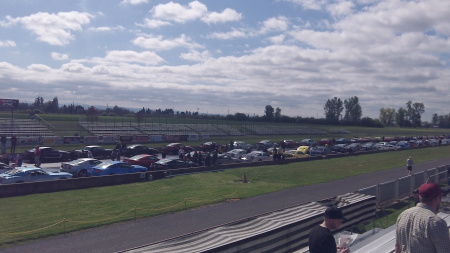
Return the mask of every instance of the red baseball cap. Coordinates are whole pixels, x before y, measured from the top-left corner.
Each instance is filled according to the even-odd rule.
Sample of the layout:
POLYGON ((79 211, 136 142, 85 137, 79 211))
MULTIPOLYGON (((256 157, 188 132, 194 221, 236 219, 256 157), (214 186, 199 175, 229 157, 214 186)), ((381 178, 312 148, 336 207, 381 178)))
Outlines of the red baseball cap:
POLYGON ((442 190, 441 190, 440 186, 434 183, 424 183, 426 184, 422 184, 419 188, 419 195, 423 197, 427 197, 432 198, 439 196, 442 194, 442 190))

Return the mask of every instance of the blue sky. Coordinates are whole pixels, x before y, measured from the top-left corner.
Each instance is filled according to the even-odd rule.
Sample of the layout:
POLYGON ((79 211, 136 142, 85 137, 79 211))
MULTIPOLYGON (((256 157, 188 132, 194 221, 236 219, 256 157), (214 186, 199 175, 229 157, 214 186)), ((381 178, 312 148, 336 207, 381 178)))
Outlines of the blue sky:
POLYGON ((2 98, 14 98, 31 103, 39 95, 47 102, 57 96, 61 105, 72 103, 97 106, 116 105, 129 108, 170 108, 216 114, 241 113, 263 115, 265 106, 279 107, 284 116, 323 117, 325 101, 334 97, 346 99, 357 95, 363 110, 363 116, 378 118, 380 108, 404 108, 407 101, 424 103, 425 111, 422 120, 430 121, 433 113, 441 115, 450 113, 448 97, 450 89, 449 55, 450 49, 450 1, 434 0, 403 1, 399 0, 213 0, 191 1, 123 0, 114 1, 21 0, 0 0, 0 85, 2 98))

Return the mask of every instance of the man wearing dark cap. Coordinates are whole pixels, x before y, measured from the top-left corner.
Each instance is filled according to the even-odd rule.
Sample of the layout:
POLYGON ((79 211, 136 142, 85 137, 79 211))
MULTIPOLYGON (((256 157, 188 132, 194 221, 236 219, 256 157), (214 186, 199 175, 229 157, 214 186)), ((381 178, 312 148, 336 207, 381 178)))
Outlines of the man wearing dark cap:
POLYGON ((434 183, 427 183, 420 186, 418 190, 420 202, 414 207, 408 209, 401 213, 397 219, 396 240, 396 244, 395 253, 421 253, 425 252, 430 253, 446 253, 450 252, 450 242, 449 231, 446 222, 435 214, 438 212, 441 201, 441 196, 442 192, 440 186, 434 183))
POLYGON ((348 253, 351 251, 347 248, 339 248, 336 246, 336 242, 333 235, 331 231, 337 229, 341 226, 344 219, 343 215, 341 210, 336 207, 330 207, 325 210, 324 215, 324 219, 322 223, 311 230, 309 234, 309 253, 348 253))

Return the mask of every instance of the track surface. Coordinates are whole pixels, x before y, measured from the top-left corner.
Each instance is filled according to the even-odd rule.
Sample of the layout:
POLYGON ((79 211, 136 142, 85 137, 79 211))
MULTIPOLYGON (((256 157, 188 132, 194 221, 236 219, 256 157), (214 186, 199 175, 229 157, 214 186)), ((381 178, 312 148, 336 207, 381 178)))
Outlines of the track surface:
MULTIPOLYGON (((241 200, 232 202, 227 202, 185 211, 132 221, 119 223, 70 233, 65 235, 42 239, 2 250, 0 252, 11 253, 26 253, 30 252, 51 253, 90 253, 105 253, 116 252, 163 240, 228 223, 234 221, 308 202, 320 200, 355 191, 366 187, 393 180, 406 175, 406 167, 401 167, 379 172, 371 173, 304 187, 300 187, 241 200)), ((450 157, 414 165, 413 173, 420 171, 450 164, 450 157)))

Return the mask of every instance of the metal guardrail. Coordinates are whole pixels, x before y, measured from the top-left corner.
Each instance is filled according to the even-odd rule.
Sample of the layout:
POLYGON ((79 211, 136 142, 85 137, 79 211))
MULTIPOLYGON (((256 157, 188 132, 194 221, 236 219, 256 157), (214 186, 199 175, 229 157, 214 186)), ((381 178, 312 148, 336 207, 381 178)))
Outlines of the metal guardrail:
POLYGON ((450 165, 446 165, 430 169, 391 181, 385 182, 355 191, 358 193, 375 196, 377 200, 377 207, 386 207, 394 202, 412 195, 412 192, 420 186, 421 184, 434 182, 435 183, 441 184, 448 181, 448 172, 450 165))

